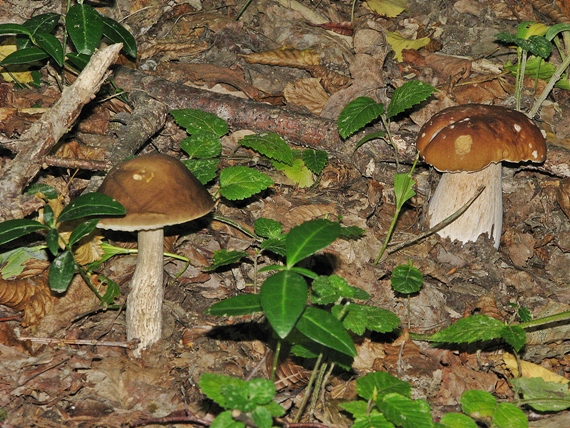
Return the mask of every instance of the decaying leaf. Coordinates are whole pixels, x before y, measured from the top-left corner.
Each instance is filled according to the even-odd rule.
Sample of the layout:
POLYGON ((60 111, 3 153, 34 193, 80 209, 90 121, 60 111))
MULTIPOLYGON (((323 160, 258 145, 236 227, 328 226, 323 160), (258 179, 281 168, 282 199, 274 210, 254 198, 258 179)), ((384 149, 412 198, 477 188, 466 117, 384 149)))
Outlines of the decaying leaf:
POLYGON ((62 145, 56 152, 55 155, 63 158, 80 159, 86 159, 90 160, 103 159, 105 154, 104 150, 100 148, 90 147, 86 145, 80 143, 75 140, 72 140, 62 145))
POLYGON ((48 283, 47 272, 39 276, 23 279, 19 278, 12 280, 4 280, 0 279, 0 303, 17 311, 23 311, 24 313, 22 324, 25 327, 36 324, 52 307, 54 297, 51 294, 48 283))
POLYGON ((404 37, 394 32, 386 31, 386 37, 387 41, 391 46, 395 54, 395 57, 398 62, 403 62, 402 50, 407 49, 417 50, 427 45, 430 41, 430 37, 425 37, 414 40, 404 38, 404 37))
MULTIPOLYGON (((278 391, 286 388, 304 386, 307 382, 310 376, 310 371, 288 359, 279 362, 275 374, 275 386, 278 391)), ((266 359, 266 366, 268 373, 272 370, 273 357, 266 359)))
MULTIPOLYGON (((539 365, 525 361, 520 361, 521 376, 527 378, 534 378, 539 377, 547 382, 551 382, 567 384, 570 380, 547 369, 539 365)), ((519 367, 516 359, 512 354, 504 353, 503 358, 506 367, 515 377, 519 377, 519 367)))
POLYGON ((319 79, 322 86, 329 94, 333 94, 349 84, 351 79, 347 76, 338 73, 323 66, 310 66, 305 69, 310 73, 312 77, 319 79))
POLYGON ((370 9, 380 15, 385 16, 389 18, 393 18, 397 16, 406 10, 407 6, 407 0, 367 0, 367 4, 370 9))
MULTIPOLYGON (((27 66, 23 65, 25 66, 11 67, 10 73, 4 72, 0 73, 0 75, 5 82, 13 82, 15 78, 19 83, 29 83, 34 81, 33 77, 31 73, 27 68, 27 66)), ((12 53, 17 51, 17 47, 14 43, 9 45, 4 45, 0 46, 0 61, 12 53)))
POLYGON ((315 78, 307 78, 305 79, 299 79, 293 83, 288 83, 284 89, 284 95, 288 103, 290 103, 306 107, 314 114, 319 114, 323 108, 328 99, 328 95, 320 83, 320 80, 315 78))
POLYGON ((566 179, 567 180, 561 180, 558 188, 556 197, 559 205, 568 218, 570 219, 570 180, 566 179))
POLYGON ((354 31, 353 27, 353 23, 349 21, 343 22, 335 22, 320 24, 306 23, 311 26, 318 27, 335 32, 339 34, 348 36, 352 36, 354 31))
POLYGON ((312 49, 305 49, 303 50, 287 48, 281 48, 241 56, 249 63, 287 67, 300 68, 304 69, 309 66, 316 66, 321 64, 320 55, 312 49))
POLYGON ((419 52, 407 49, 402 52, 402 57, 404 61, 412 65, 416 69, 421 70, 427 67, 431 68, 436 74, 440 82, 445 83, 449 83, 451 87, 461 80, 470 77, 472 66, 472 61, 468 59, 452 56, 427 52, 419 52))

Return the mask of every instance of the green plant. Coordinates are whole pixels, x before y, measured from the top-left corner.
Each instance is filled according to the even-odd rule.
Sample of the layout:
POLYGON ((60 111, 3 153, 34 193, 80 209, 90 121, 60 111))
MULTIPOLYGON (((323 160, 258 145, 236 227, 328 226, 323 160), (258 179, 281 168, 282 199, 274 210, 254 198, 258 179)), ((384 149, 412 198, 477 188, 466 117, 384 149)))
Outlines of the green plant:
MULTIPOLYGON (((51 289, 57 293, 61 293, 66 291, 75 274, 79 273, 86 281, 103 305, 111 305, 119 292, 117 284, 106 278, 101 277, 102 281, 107 283, 107 291, 102 297, 92 285, 88 275, 89 269, 77 263, 74 252, 77 248, 95 229, 100 216, 124 215, 125 211, 121 204, 109 197, 99 193, 91 193, 80 196, 65 207, 58 213, 60 207, 59 196, 54 189, 46 185, 34 185, 29 188, 27 193, 36 194, 41 197, 47 202, 43 208, 42 221, 30 219, 18 219, 10 220, 0 223, 0 246, 36 232, 42 234, 46 245, 34 246, 26 251, 12 252, 11 262, 18 255, 34 254, 39 251, 47 250, 52 257, 49 272, 49 284, 51 289)), ((18 269, 18 263, 14 263, 13 268, 18 269)))
MULTIPOLYGON (((225 121, 212 114, 198 110, 188 109, 170 111, 177 124, 185 129, 190 136, 181 141, 180 146, 189 157, 183 161, 186 165, 204 185, 216 177, 222 152, 222 147, 220 138, 228 133, 228 127, 225 121)), ((292 150, 288 144, 277 134, 268 132, 257 134, 249 135, 240 140, 240 145, 252 150, 268 159, 275 168, 282 171, 299 186, 306 187, 313 184, 312 175, 321 173, 328 159, 327 152, 309 149, 301 150, 292 150)), ((242 200, 264 190, 273 184, 273 180, 263 173, 255 169, 245 166, 230 166, 221 170, 219 174, 220 185, 219 194, 225 198, 231 200, 242 200)), ((251 161, 253 157, 248 157, 242 160, 251 161)))
POLYGON ((84 68, 93 53, 105 37, 115 43, 123 43, 123 49, 131 58, 136 58, 137 50, 135 39, 123 26, 116 21, 99 13, 96 9, 80 1, 74 5, 68 0, 67 9, 65 17, 56 13, 49 13, 38 15, 21 24, 0 24, 0 35, 16 35, 16 42, 18 50, 5 57, 0 63, 4 67, 16 65, 29 64, 51 58, 60 69, 67 65, 80 70, 84 68), (54 34, 60 24, 65 28, 61 41, 54 34), (67 36, 71 39, 72 45, 75 51, 67 52, 67 36))

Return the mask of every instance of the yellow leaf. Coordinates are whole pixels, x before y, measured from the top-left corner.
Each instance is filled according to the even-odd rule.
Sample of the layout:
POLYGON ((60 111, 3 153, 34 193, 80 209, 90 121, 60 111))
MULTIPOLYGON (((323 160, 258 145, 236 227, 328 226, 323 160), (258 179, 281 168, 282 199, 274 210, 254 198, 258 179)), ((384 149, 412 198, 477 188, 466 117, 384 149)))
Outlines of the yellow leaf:
MULTIPOLYGON (((17 68, 13 66, 11 69, 11 73, 2 72, 0 75, 5 82, 12 82, 15 78, 20 83, 28 83, 33 82, 33 78, 31 72, 20 66, 17 68), (14 71, 16 70, 24 70, 22 71, 14 71)), ((0 45, 0 61, 1 61, 10 54, 16 51, 17 49, 16 45, 0 45)))
POLYGON ((320 65, 320 55, 312 49, 306 49, 302 50, 289 48, 282 48, 245 55, 240 55, 249 63, 253 63, 286 67, 301 68, 312 66, 320 65))
POLYGON ((406 39, 397 33, 393 32, 386 31, 386 38, 387 42, 391 45, 393 52, 394 50, 396 60, 400 63, 403 59, 402 54, 402 50, 405 49, 419 50, 421 48, 427 45, 430 41, 429 37, 426 37, 414 40, 406 39))
MULTIPOLYGON (((524 361, 520 361, 522 377, 529 378, 535 378, 539 377, 548 382, 552 382, 566 384, 570 381, 564 377, 553 372, 539 365, 524 361)), ((503 356, 503 360, 507 369, 509 369, 514 376, 518 376, 518 365, 515 357, 509 353, 505 353, 503 356)))
POLYGON ((375 12, 382 16, 385 16, 389 18, 393 18, 397 16, 401 13, 406 10, 407 6, 407 0, 367 0, 367 4, 370 9, 375 12))

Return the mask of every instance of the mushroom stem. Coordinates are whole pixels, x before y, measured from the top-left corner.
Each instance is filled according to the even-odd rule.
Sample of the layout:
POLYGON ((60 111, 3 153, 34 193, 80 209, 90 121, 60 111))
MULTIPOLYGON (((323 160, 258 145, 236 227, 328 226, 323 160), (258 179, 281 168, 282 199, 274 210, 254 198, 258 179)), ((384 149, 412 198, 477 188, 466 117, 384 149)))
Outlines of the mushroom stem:
POLYGON ((440 236, 463 242, 476 241, 479 235, 486 233, 494 242, 495 249, 499 247, 502 225, 502 196, 501 163, 491 163, 480 171, 470 172, 444 172, 430 202, 428 211, 429 227, 433 227, 463 207, 474 194, 480 186, 485 186, 485 189, 473 203, 461 216, 438 232, 440 236))
POLYGON ((149 230, 142 230, 138 232, 138 252, 136 268, 131 283, 131 289, 127 299, 126 319, 127 331, 127 340, 138 338, 140 343, 133 353, 138 358, 141 351, 158 341, 161 337, 162 323, 163 273, 163 241, 164 235, 163 228, 149 230))

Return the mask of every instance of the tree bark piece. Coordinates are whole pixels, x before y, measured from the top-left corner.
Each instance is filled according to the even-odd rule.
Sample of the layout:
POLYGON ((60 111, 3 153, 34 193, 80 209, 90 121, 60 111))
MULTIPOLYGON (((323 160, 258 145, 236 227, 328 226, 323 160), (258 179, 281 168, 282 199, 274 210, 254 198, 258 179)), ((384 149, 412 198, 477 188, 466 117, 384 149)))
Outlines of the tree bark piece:
POLYGON ((95 53, 86 67, 73 84, 63 90, 61 99, 23 134, 19 141, 20 151, 3 171, 0 176, 0 191, 3 201, 0 211, 0 220, 5 220, 17 217, 22 217, 27 213, 22 209, 29 205, 32 198, 21 195, 22 191, 34 178, 41 168, 43 159, 63 135, 67 133, 79 115, 83 106, 93 99, 107 77, 108 69, 118 57, 123 44, 115 44, 95 53))

